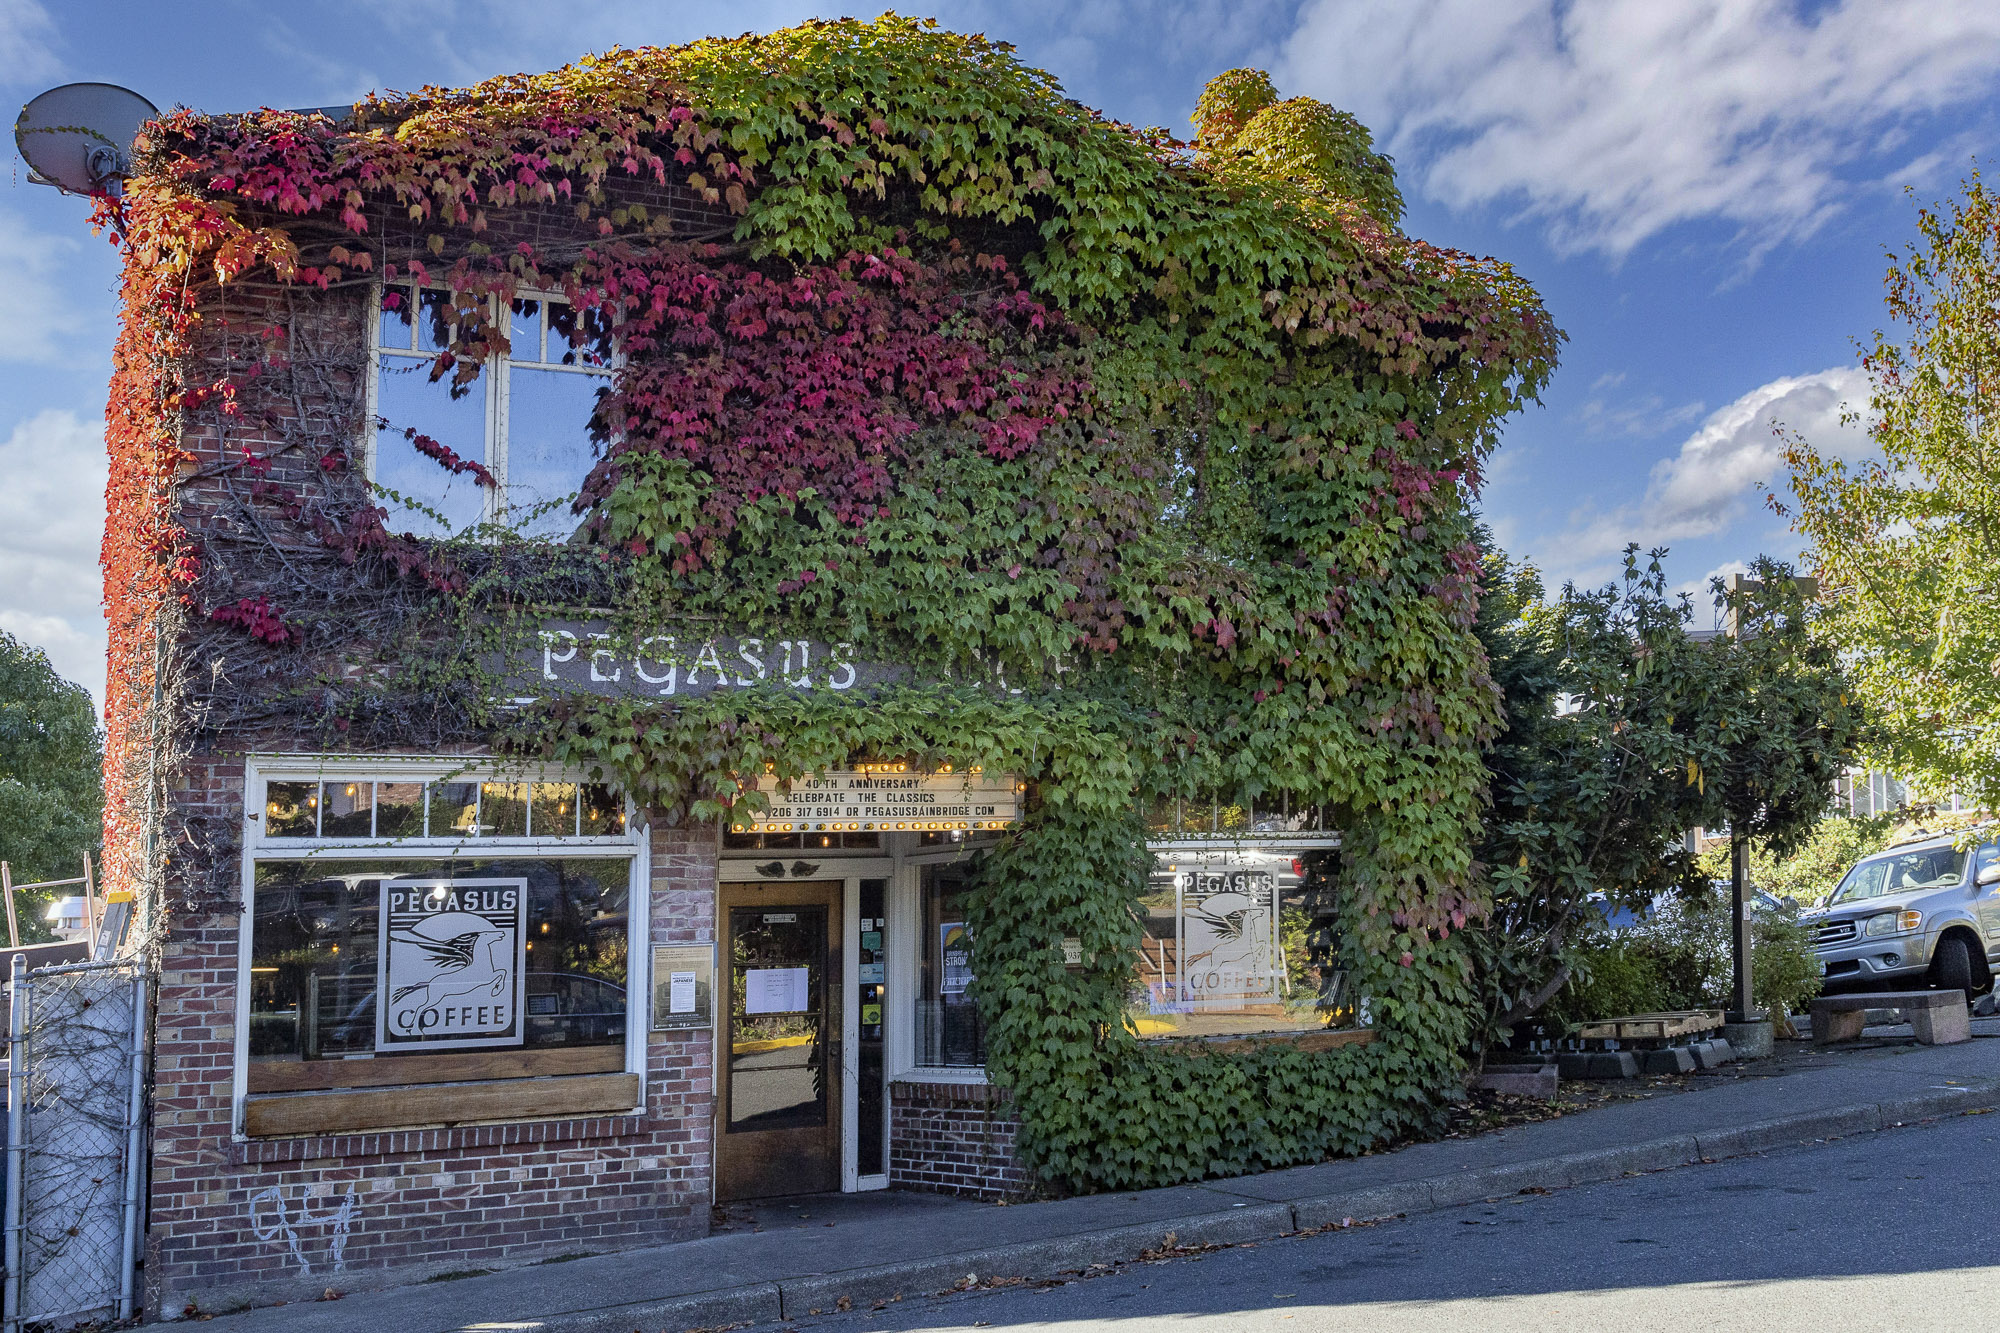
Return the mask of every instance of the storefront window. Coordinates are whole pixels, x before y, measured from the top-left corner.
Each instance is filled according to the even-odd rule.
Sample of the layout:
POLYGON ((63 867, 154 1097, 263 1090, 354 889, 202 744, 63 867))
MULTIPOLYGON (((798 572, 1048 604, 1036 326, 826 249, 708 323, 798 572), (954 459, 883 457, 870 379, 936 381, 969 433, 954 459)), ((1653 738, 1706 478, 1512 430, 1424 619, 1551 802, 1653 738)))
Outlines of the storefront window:
POLYGON ((628 1024, 628 932, 631 862, 623 857, 567 858, 497 855, 478 858, 260 860, 255 867, 251 948, 249 1049, 251 1091, 351 1086, 354 1060, 409 1061, 410 1083, 434 1080, 440 1051, 463 1064, 479 1056, 482 1068, 452 1069, 457 1078, 583 1071, 593 1063, 520 1057, 609 1047, 603 1067, 620 1067, 628 1024))
POLYGON ((1143 938, 1128 990, 1127 1021, 1143 1037, 1178 1038, 1310 1031, 1351 1024, 1353 1015, 1343 973, 1337 967, 1330 886, 1332 851, 1246 843, 1226 848, 1155 846, 1155 865, 1142 904, 1143 938))
POLYGON ((554 839, 623 836, 626 826, 623 802, 612 789, 601 785, 560 781, 480 781, 459 779, 407 782, 349 779, 321 781, 271 781, 266 784, 263 836, 267 839, 451 839, 484 837, 554 839))
POLYGON ((917 1064, 929 1067, 983 1067, 985 1060, 983 1023, 972 995, 971 937, 966 915, 967 871, 963 865, 926 865, 921 869, 920 898, 923 926, 922 964, 916 1014, 917 1064))

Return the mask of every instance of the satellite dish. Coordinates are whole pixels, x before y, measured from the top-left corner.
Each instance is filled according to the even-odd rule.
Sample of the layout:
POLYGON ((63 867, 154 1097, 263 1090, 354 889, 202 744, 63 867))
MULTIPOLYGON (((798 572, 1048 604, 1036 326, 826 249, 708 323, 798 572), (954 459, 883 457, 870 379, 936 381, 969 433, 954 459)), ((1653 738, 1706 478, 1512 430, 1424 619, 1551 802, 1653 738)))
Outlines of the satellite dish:
POLYGON ((30 168, 30 181, 55 187, 66 193, 93 195, 120 193, 123 178, 130 170, 130 148, 142 124, 160 115, 158 109, 144 97, 116 85, 86 82, 63 85, 43 92, 24 106, 14 126, 17 149, 30 168))

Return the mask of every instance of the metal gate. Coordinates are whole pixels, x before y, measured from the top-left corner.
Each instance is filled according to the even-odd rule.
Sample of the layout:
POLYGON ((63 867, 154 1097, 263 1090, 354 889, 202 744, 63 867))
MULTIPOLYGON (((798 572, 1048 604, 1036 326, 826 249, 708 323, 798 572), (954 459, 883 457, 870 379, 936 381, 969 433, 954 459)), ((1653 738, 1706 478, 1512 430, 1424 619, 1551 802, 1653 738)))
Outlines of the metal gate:
POLYGON ((16 956, 11 983, 5 1207, 4 1333, 16 1333, 29 1323, 59 1327, 90 1319, 129 1317, 134 1308, 134 1264, 140 1233, 147 977, 130 962, 88 963, 26 971, 26 960, 16 956))

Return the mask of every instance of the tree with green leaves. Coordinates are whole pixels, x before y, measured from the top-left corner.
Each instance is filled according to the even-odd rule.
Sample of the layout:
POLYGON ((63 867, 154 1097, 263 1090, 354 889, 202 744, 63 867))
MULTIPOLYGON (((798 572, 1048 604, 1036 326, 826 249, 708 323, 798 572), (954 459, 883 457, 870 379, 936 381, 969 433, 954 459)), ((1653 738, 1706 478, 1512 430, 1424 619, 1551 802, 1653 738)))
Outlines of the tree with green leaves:
POLYGON ((1688 829, 1729 823, 1783 851, 1805 838, 1817 821, 1858 725, 1831 653, 1809 637, 1805 607, 1788 570, 1760 559, 1756 587, 1736 604, 1739 633, 1704 640, 1689 633, 1690 601, 1667 592, 1660 550, 1643 560, 1632 546, 1621 580, 1593 590, 1569 586, 1549 602, 1534 571, 1489 554, 1478 628, 1506 706, 1506 728, 1488 754, 1492 806, 1480 851, 1494 894, 1492 913, 1473 943, 1481 1004, 1480 1049, 1503 1043, 1575 978, 1608 908, 1644 912, 1669 892, 1707 894, 1707 878, 1684 842, 1688 829))
POLYGON ((1760 839, 1778 858, 1788 855, 1808 842, 1826 811, 1833 782, 1851 758, 1862 735, 1862 718, 1834 649, 1810 631, 1815 610, 1789 565, 1759 556, 1749 576, 1728 587, 1716 579, 1711 591, 1729 606, 1731 633, 1702 646, 1699 656, 1700 722, 1689 772, 1703 788, 1713 790, 1703 824, 1731 829, 1734 914, 1734 1011, 1747 1018, 1755 1012, 1750 926, 1745 913, 1750 842, 1760 839))
POLYGON ((1579 943, 1604 919, 1601 904, 1641 910, 1663 891, 1693 882, 1693 861, 1674 839, 1699 819, 1705 797, 1687 769, 1693 698, 1687 605, 1667 594, 1659 551, 1642 564, 1636 548, 1629 548, 1622 580, 1592 590, 1566 586, 1558 598, 1547 602, 1537 572, 1491 553, 1477 627, 1505 702, 1505 730, 1488 755, 1492 805, 1479 853, 1492 885, 1493 907, 1483 929, 1472 933, 1482 1018, 1477 1039, 1483 1050, 1507 1041, 1514 1027, 1536 1015, 1572 978, 1579 943))
POLYGON ((2000 493, 2000 272, 2000 198, 1975 173, 1958 197, 1919 211, 1917 240, 1891 259, 1885 282, 1892 329, 1875 331, 1861 358, 1871 380, 1871 435, 1879 456, 1851 466, 1801 437, 1786 441, 1792 502, 1781 506, 1810 546, 1806 557, 1829 601, 1817 629, 1846 654, 1854 689, 1867 705, 1873 729, 1867 757, 1934 797, 1955 791, 1992 808, 2000 799, 2000 493))
MULTIPOLYGON (((102 735, 89 693, 56 673, 45 653, 0 630, 0 859, 8 862, 15 883, 72 878, 82 873, 83 861, 101 842, 103 798, 102 773, 102 735)), ((24 939, 44 934, 37 903, 22 903, 19 914, 24 939)))

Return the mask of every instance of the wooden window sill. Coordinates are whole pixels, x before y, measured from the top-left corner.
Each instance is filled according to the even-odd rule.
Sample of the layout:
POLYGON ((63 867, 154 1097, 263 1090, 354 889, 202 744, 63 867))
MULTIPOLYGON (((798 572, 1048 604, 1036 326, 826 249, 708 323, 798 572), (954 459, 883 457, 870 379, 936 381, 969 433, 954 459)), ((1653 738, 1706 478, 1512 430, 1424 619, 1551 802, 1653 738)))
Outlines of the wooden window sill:
POLYGON ((254 1060, 247 1069, 247 1089, 251 1094, 483 1081, 623 1071, 625 1064, 624 1045, 605 1045, 403 1055, 360 1060, 254 1060))
POLYGON ((1198 1037, 1158 1036, 1147 1040, 1171 1046, 1184 1053, 1211 1052, 1231 1053, 1248 1051, 1271 1045, 1290 1045, 1302 1051, 1313 1052, 1329 1050, 1351 1045, 1365 1045, 1372 1042, 1375 1034, 1372 1029, 1307 1030, 1293 1033, 1252 1033, 1239 1036, 1221 1035, 1198 1037))
POLYGON ((524 1078, 388 1089, 351 1089, 248 1095, 244 1105, 244 1134, 251 1138, 295 1137, 454 1126, 465 1123, 569 1119, 584 1116, 630 1114, 640 1098, 640 1077, 631 1073, 601 1073, 549 1078, 524 1078))

